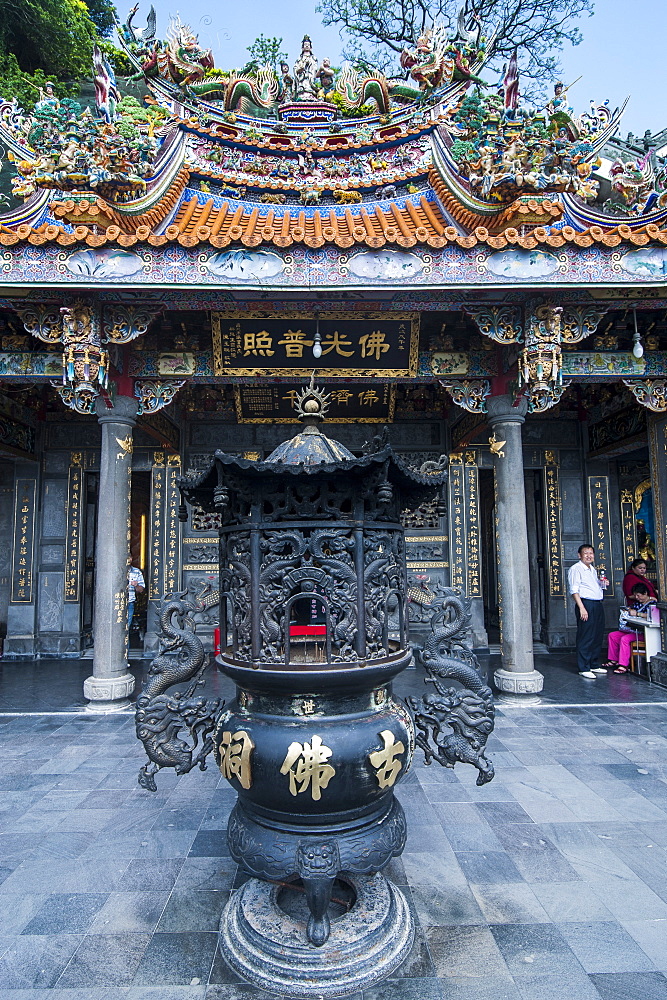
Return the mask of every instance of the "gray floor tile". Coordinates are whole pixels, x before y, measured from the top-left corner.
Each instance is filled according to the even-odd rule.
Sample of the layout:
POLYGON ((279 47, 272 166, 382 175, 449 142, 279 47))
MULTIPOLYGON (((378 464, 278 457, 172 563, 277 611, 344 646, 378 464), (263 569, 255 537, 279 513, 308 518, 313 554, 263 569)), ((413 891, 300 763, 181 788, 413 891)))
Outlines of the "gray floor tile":
POLYGON ((244 980, 230 967, 221 951, 219 939, 209 977, 209 984, 221 985, 243 984, 244 980))
POLYGON ((511 977, 506 963, 489 928, 478 926, 449 926, 424 928, 426 940, 438 977, 457 976, 484 979, 488 977, 496 977, 511 982, 511 977))
POLYGON ((590 921, 602 921, 612 919, 612 913, 604 904, 602 899, 591 886, 583 882, 566 882, 549 884, 535 883, 531 885, 532 890, 552 921, 557 922, 590 921))
MULTIPOLYGON (((179 809, 174 807, 161 809, 150 830, 198 830, 206 814, 206 810, 202 808, 198 809, 185 808, 179 809)), ((215 829, 224 829, 228 816, 226 815, 223 822, 215 829)), ((234 802, 230 801, 227 812, 231 810, 234 802)))
POLYGON ((115 892, 110 894, 106 902, 97 914, 89 929, 89 934, 113 934, 126 932, 151 933, 155 930, 169 899, 169 891, 146 891, 142 889, 138 891, 115 892))
POLYGON ((54 986, 81 941, 81 935, 65 934, 34 936, 23 935, 16 938, 0 957, 0 987, 8 989, 29 988, 48 988, 54 986))
POLYGON ((491 931, 513 977, 518 980, 540 976, 565 976, 580 975, 582 968, 573 952, 557 928, 551 924, 498 924, 491 927, 491 931))
POLYGON ((476 977, 448 977, 441 977, 443 1000, 523 1000, 516 984, 511 981, 493 976, 486 977, 482 980, 476 977))
POLYGON ((488 823, 482 821, 467 823, 460 823, 445 821, 441 817, 441 825, 453 850, 457 852, 487 852, 502 851, 503 846, 493 832, 488 823))
POLYGON ((664 1000, 667 995, 667 978, 661 974, 657 973, 631 973, 611 974, 607 973, 590 975, 590 979, 602 1000, 664 1000))
MULTIPOLYGON (((238 983, 229 985, 215 985, 209 986, 205 995, 205 1000, 284 1000, 284 997, 278 997, 278 995, 261 990, 254 986, 247 984, 238 983)), ((354 994, 347 1000, 362 1000, 362 994, 354 994)))
POLYGON ((426 978, 414 979, 403 978, 399 979, 388 979, 374 986, 368 987, 363 990, 363 1000, 445 1000, 445 995, 441 981, 436 978, 426 978))
POLYGON ((49 893, 32 894, 27 893, 23 894, 14 894, 0 895, 0 933, 1 937, 19 935, 24 928, 49 899, 49 893))
MULTIPOLYGON (((658 919, 654 920, 646 919, 647 920, 622 921, 623 925, 659 971, 667 972, 667 919, 658 919)), ((612 970, 599 970, 603 971, 614 971, 612 970)))
POLYGON ((158 932, 218 931, 222 912, 229 898, 229 892, 222 890, 174 890, 170 896, 157 927, 158 932))
POLYGON ((529 979, 518 979, 521 1000, 566 1000, 600 1000, 600 995, 591 979, 583 973, 577 972, 569 972, 566 977, 562 974, 551 975, 547 974, 537 975, 529 979))
POLYGON ((96 934, 86 936, 59 979, 58 986, 72 988, 98 985, 119 986, 129 986, 132 980, 144 952, 150 940, 150 935, 130 932, 106 935, 96 934))
POLYGON ((520 804, 516 802, 482 802, 477 804, 477 809, 488 823, 494 828, 497 826, 505 827, 509 824, 513 824, 533 823, 533 821, 520 804))
POLYGON ((0 1000, 126 1000, 128 989, 121 987, 82 987, 77 989, 64 989, 54 988, 46 990, 39 989, 19 990, 0 990, 0 1000))
POLYGON ((456 857, 464 875, 470 883, 479 884, 508 883, 512 882, 523 883, 524 879, 511 857, 506 851, 486 851, 482 852, 457 852, 456 857))
POLYGON ((194 857, 223 857, 229 855, 227 843, 226 829, 221 829, 217 830, 200 830, 194 838, 189 850, 189 856, 194 857))
POLYGON ((148 946, 134 978, 134 985, 188 985, 194 977, 207 984, 218 941, 218 935, 214 933, 192 932, 181 932, 177 933, 155 933, 148 946))
POLYGON ((61 894, 53 893, 46 900, 44 904, 24 928, 22 934, 33 935, 70 934, 83 933, 87 931, 95 916, 107 900, 109 894, 83 893, 61 894))
POLYGON ((125 995, 127 1000, 205 1000, 207 985, 173 986, 163 986, 158 987, 142 986, 130 988, 125 995))
POLYGON ((183 864, 183 859, 159 859, 148 858, 132 860, 127 866, 117 884, 116 888, 121 891, 125 890, 132 891, 139 883, 144 889, 158 891, 172 888, 183 864))
MULTIPOLYGON (((655 967, 646 954, 629 933, 618 922, 590 922, 562 923, 558 925, 561 933, 587 973, 607 972, 612 973, 654 971, 655 967)), ((663 925, 662 949, 664 954, 667 949, 667 927, 663 925)))
POLYGON ((470 886, 488 924, 507 923, 548 923, 550 919, 530 886, 524 883, 499 883, 470 886))
POLYGON ((111 891, 118 884, 129 864, 129 860, 103 857, 98 859, 40 859, 26 861, 16 869, 2 885, 2 892, 26 892, 30 893, 51 892, 68 892, 111 891))
POLYGON ((227 890, 232 888, 237 870, 237 864, 229 857, 189 857, 184 860, 173 888, 180 890, 227 890))
POLYGON ((648 919, 667 919, 667 903, 663 900, 638 878, 617 880, 611 872, 603 873, 595 873, 595 878, 590 878, 589 882, 596 893, 617 919, 625 921, 648 919))

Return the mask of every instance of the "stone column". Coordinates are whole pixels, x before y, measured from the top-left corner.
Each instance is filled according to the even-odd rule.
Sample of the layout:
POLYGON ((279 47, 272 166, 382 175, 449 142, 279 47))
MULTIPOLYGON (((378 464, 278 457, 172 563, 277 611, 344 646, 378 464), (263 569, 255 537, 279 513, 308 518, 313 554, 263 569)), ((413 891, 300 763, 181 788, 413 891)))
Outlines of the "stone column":
POLYGON ((500 691, 512 694, 535 694, 542 690, 543 676, 534 669, 528 545, 521 426, 525 419, 528 404, 524 398, 515 406, 510 395, 500 395, 487 398, 488 422, 497 443, 493 457, 496 504, 496 527, 502 667, 494 673, 494 681, 500 691))
POLYGON ((132 449, 132 430, 136 421, 138 401, 133 397, 117 396, 113 408, 108 408, 105 399, 97 398, 96 409, 102 433, 96 550, 96 571, 93 634, 94 642, 93 675, 84 681, 84 695, 89 701, 88 710, 94 712, 117 712, 130 706, 129 697, 136 682, 127 667, 127 563, 129 547, 132 449))

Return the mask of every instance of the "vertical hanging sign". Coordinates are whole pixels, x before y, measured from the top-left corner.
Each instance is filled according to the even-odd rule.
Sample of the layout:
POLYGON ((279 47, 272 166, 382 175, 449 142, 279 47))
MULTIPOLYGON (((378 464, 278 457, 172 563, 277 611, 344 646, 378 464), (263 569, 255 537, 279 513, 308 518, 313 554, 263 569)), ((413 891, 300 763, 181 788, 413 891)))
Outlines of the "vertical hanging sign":
POLYGON ((165 467, 165 458, 164 453, 155 451, 151 476, 151 550, 149 599, 159 601, 163 597, 165 579, 164 570, 163 535, 166 517, 167 471, 165 467))
POLYGON ((82 493, 83 481, 82 452, 71 452, 70 457, 70 463, 68 476, 67 523, 64 595, 65 602, 78 602, 80 595, 80 567, 81 553, 80 549, 81 533, 82 493))
POLYGON ((563 596, 565 592, 563 569, 563 559, 561 525, 561 504, 559 478, 558 457, 556 453, 551 451, 545 451, 545 483, 546 505, 548 564, 550 596, 563 596))
POLYGON ((609 587, 604 596, 613 596, 614 587, 610 529, 609 500, 609 485, 607 476, 589 476, 588 481, 592 542, 595 549, 595 565, 600 574, 604 573, 609 581, 609 587))
POLYGON ((451 564, 451 586, 465 592, 466 546, 465 523, 464 469, 460 453, 450 456, 449 466, 450 512, 451 564))
POLYGON ((481 597, 480 560, 480 540, 478 494, 478 471, 475 451, 470 451, 465 454, 465 491, 467 518, 467 530, 466 534, 467 548, 467 597, 481 597))
POLYGON ((625 566, 629 567, 635 557, 636 549, 636 519, 634 501, 633 495, 631 490, 623 489, 621 492, 621 513, 623 537, 623 547, 625 566))
POLYGON ((36 479, 18 479, 16 483, 14 529, 14 547, 12 571, 11 601, 15 603, 31 603, 33 598, 33 558, 36 479))
POLYGON ((166 479, 165 504, 164 584, 166 593, 172 593, 178 589, 178 580, 180 573, 179 529, 178 510, 180 499, 180 495, 177 485, 177 480, 181 472, 181 465, 180 456, 172 455, 167 458, 166 479))

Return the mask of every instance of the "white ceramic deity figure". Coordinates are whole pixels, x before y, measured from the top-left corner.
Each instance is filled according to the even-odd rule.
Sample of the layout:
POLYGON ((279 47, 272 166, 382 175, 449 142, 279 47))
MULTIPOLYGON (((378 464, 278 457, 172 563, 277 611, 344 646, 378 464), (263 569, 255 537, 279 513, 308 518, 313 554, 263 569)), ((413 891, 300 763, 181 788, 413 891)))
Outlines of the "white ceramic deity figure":
POLYGON ((295 97, 297 101, 312 100, 316 99, 319 87, 317 78, 318 70, 318 62, 313 53, 311 40, 309 36, 305 35, 302 41, 302 48, 300 56, 295 62, 293 72, 295 97))

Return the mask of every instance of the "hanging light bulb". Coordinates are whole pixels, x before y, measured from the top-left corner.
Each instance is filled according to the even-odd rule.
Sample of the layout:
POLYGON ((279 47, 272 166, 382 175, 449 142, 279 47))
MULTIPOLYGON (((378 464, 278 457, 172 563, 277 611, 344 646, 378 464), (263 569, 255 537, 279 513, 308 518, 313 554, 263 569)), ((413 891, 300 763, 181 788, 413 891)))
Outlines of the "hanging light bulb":
POLYGON ((314 337, 314 341, 312 351, 314 358, 318 359, 322 356, 321 337, 319 329, 319 315, 317 315, 316 322, 316 329, 314 337))
POLYGON ((633 310, 634 322, 634 328, 632 354, 637 359, 641 359, 644 353, 644 349, 641 340, 641 335, 637 326, 637 322, 636 309, 633 310))

